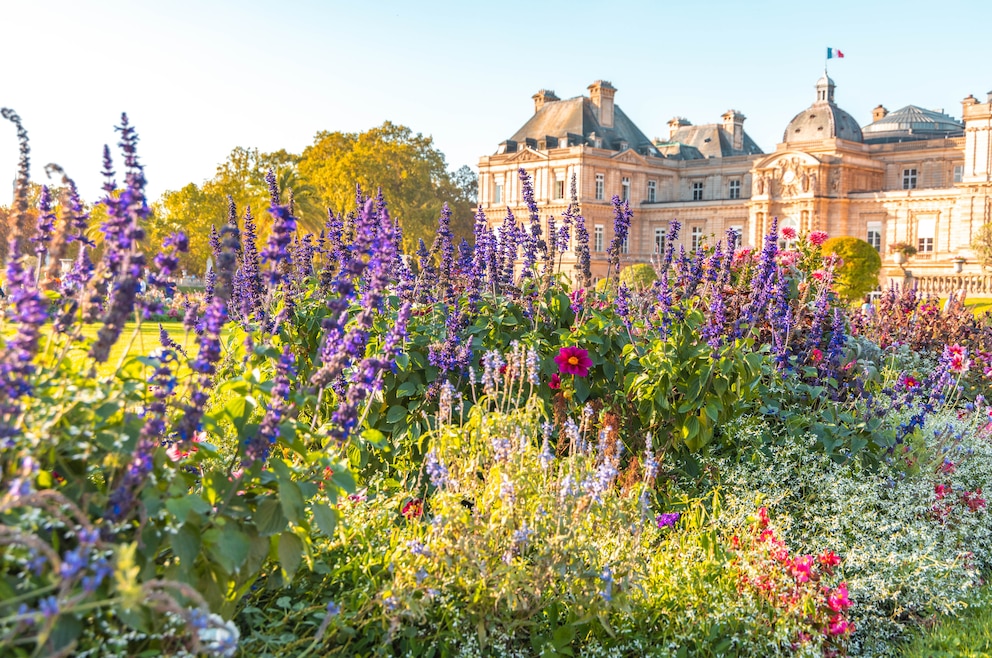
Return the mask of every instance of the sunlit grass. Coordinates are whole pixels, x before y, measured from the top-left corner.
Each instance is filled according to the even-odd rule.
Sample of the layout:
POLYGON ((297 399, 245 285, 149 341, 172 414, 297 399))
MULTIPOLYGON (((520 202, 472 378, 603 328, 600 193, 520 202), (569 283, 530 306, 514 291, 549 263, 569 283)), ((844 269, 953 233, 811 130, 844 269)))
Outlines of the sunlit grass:
POLYGON ((936 626, 920 635, 904 649, 903 655, 907 658, 926 658, 946 656, 965 657, 992 656, 992 588, 986 586, 975 598, 971 606, 953 618, 939 622, 936 626))

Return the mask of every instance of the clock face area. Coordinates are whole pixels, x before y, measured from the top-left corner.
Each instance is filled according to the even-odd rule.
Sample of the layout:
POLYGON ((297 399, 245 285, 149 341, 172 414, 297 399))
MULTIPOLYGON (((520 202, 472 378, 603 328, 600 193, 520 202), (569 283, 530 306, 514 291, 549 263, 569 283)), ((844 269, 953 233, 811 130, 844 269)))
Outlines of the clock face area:
POLYGON ((796 176, 795 171, 790 168, 786 168, 783 172, 782 177, 782 181, 787 184, 791 183, 795 180, 796 176))

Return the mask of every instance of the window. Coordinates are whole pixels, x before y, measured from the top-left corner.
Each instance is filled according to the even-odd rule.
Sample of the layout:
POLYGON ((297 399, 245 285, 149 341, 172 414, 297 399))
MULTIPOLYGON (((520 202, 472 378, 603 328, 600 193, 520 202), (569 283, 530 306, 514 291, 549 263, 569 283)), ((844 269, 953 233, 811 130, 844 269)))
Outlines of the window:
POLYGON ((879 252, 881 251, 882 232, 882 227, 881 222, 868 222, 866 240, 875 250, 879 252))
POLYGON ((955 165, 953 171, 953 182, 958 183, 962 182, 963 176, 963 169, 964 169, 963 165, 955 165))
POLYGON ((703 240, 703 228, 698 226, 694 226, 691 230, 691 250, 694 251, 698 250, 702 246, 703 240))
POLYGON ((741 194, 741 181, 738 179, 734 179, 729 181, 729 199, 739 199, 741 194))
POLYGON ((629 254, 629 234, 624 237, 621 246, 621 254, 629 254))
POLYGON ((603 200, 605 193, 605 174, 596 174, 595 179, 595 200, 603 200))
POLYGON ((629 201, 630 197, 630 179, 627 177, 623 177, 621 185, 621 201, 629 201))
POLYGON ((594 232, 594 246, 593 251, 598 252, 602 252, 604 249, 604 225, 595 225, 594 232))
POLYGON ((564 174, 555 174, 555 180, 554 199, 565 199, 565 181, 564 174))
POLYGON ((656 181, 650 179, 647 183, 647 200, 650 204, 656 202, 657 194, 657 186, 656 181))
POLYGON ((906 190, 917 188, 917 169, 913 168, 914 169, 907 169, 903 170, 903 177, 902 188, 906 190))
POLYGON ((692 201, 698 201, 703 199, 703 182, 693 182, 692 185, 692 201))
POLYGON ((654 254, 663 254, 665 249, 666 228, 654 228, 654 254))
POLYGON ((500 181, 495 183, 495 186, 493 198, 493 203, 499 204, 503 202, 503 183, 500 181))
POLYGON ((918 246, 918 256, 928 257, 934 252, 934 248, 936 228, 936 218, 922 218, 918 220, 917 228, 918 246))

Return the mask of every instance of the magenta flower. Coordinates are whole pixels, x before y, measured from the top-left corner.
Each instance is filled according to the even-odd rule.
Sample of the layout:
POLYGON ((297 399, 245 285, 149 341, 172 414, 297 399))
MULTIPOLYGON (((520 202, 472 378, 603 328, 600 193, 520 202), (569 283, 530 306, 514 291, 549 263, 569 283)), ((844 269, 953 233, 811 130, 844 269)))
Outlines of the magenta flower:
POLYGON ((589 368, 593 365, 591 359, 589 358, 587 350, 578 347, 571 346, 561 348, 559 353, 554 359, 559 368, 560 373, 575 375, 581 377, 588 376, 589 368))
POLYGON ((794 240, 797 235, 795 228, 786 226, 781 229, 781 234, 784 239, 789 240, 794 240))
POLYGON ((561 382, 560 377, 558 373, 554 373, 551 377, 549 383, 549 387, 554 390, 557 390, 561 388, 561 382))
POLYGON ((823 231, 814 231, 810 233, 809 238, 810 243, 816 246, 821 246, 828 238, 828 234, 823 231))

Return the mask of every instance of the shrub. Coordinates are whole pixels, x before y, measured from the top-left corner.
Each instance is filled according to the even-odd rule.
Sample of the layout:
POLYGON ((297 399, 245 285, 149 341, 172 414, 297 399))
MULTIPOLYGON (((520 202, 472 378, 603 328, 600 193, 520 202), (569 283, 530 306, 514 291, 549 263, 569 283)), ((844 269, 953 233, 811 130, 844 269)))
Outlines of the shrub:
POLYGON ((625 284, 630 288, 634 290, 641 291, 650 287, 657 279, 656 271, 652 265, 644 263, 640 263, 624 267, 620 274, 620 282, 625 284))
POLYGON ((835 270, 835 280, 838 292, 848 303, 857 300, 878 287, 878 275, 881 269, 881 259, 877 251, 866 241, 853 237, 846 236, 831 238, 822 244, 823 254, 837 254, 843 261, 835 270))

